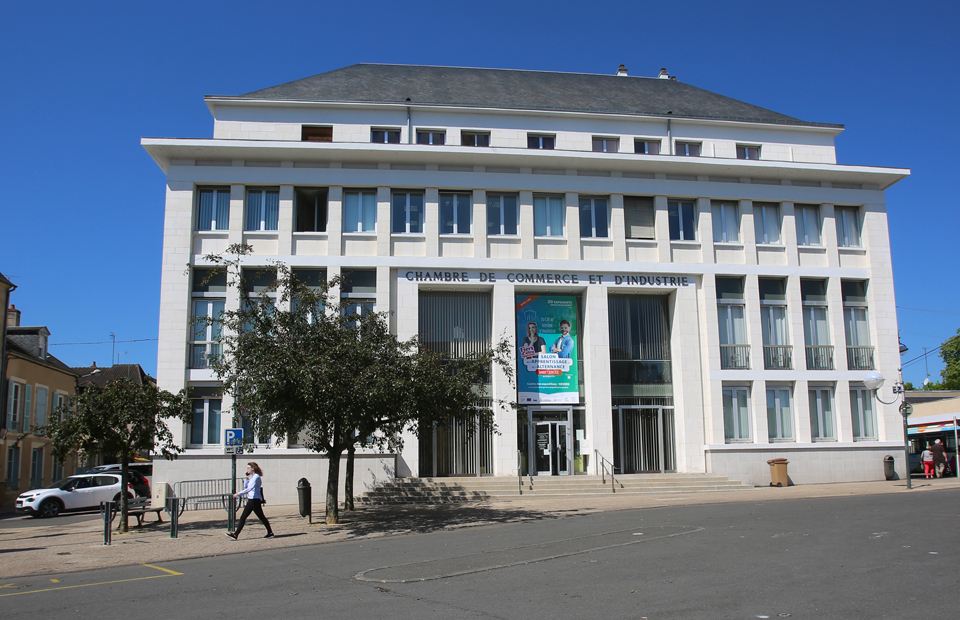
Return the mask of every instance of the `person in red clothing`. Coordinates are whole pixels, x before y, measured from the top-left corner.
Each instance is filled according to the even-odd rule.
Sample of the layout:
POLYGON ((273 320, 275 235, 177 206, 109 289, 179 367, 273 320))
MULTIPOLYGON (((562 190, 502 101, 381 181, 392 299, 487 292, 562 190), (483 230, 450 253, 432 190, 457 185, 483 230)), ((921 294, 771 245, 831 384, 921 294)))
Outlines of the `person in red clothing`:
POLYGON ((930 479, 934 477, 934 463, 932 449, 931 451, 929 443, 922 453, 921 458, 924 469, 925 478, 930 479))

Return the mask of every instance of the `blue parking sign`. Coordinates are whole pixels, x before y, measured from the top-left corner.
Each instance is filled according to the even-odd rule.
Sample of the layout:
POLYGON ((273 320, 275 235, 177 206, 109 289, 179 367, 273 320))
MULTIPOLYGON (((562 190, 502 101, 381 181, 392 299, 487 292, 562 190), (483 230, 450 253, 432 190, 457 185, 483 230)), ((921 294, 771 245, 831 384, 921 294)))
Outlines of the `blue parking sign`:
POLYGON ((235 446, 242 445, 243 441, 243 428, 235 428, 233 429, 225 429, 225 446, 235 446))

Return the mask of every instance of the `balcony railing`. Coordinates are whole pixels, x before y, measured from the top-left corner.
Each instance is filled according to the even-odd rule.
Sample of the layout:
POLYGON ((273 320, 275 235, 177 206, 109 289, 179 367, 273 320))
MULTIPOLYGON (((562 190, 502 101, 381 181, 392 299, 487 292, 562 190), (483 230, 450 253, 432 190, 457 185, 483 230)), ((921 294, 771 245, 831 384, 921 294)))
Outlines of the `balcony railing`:
POLYGON ((848 370, 872 370, 875 368, 874 361, 874 348, 871 346, 847 346, 847 360, 848 370))
POLYGON ((788 370, 792 369, 792 346, 788 345, 763 345, 764 363, 764 368, 776 370, 788 370))
POLYGON ((818 345, 816 346, 806 346, 806 365, 808 370, 834 370, 833 349, 833 345, 818 345))
POLYGON ((721 360, 721 369, 750 369, 749 354, 749 345, 738 345, 720 344, 721 360))

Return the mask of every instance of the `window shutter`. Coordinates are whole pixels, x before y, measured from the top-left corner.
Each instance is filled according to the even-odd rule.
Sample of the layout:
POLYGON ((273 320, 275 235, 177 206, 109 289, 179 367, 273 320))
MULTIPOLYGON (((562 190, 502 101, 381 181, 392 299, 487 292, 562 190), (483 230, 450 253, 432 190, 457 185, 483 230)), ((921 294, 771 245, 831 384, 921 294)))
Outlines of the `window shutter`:
POLYGON ((28 384, 24 389, 24 403, 22 419, 22 432, 28 432, 30 429, 30 421, 32 410, 32 386, 28 384))
POLYGON ((653 199, 648 197, 624 197, 624 219, 627 239, 655 239, 655 213, 653 199))
POLYGON ((13 410, 14 404, 14 395, 15 385, 13 381, 9 379, 8 384, 8 398, 6 407, 7 417, 5 428, 12 429, 15 411, 13 410))

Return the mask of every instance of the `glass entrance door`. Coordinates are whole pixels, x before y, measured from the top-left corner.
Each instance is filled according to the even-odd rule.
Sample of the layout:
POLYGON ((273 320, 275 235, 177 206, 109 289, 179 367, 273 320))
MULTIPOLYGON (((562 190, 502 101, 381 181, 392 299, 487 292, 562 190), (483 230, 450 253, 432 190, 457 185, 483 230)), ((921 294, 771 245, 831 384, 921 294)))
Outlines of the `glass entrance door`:
POLYGON ((567 421, 544 421, 535 423, 531 426, 534 436, 530 446, 534 454, 529 461, 535 464, 537 475, 571 475, 571 453, 569 448, 571 444, 570 425, 567 421))

